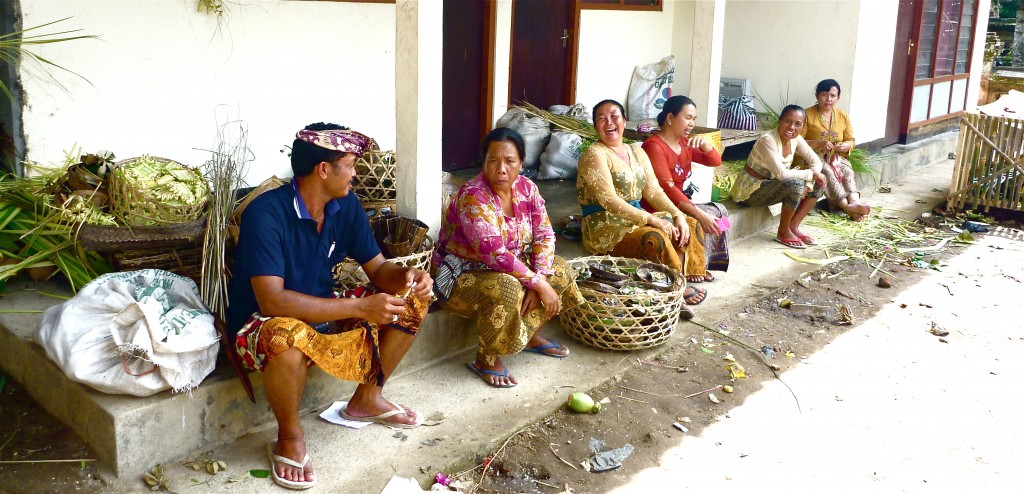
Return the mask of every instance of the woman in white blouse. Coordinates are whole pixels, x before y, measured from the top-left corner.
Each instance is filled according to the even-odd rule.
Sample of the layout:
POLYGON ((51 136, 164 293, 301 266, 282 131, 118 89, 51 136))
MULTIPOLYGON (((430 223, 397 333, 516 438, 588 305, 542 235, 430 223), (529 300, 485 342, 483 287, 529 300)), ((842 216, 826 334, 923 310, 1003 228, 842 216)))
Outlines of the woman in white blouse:
POLYGON ((745 167, 745 172, 738 176, 731 192, 732 199, 745 206, 769 206, 781 202, 783 207, 775 241, 790 247, 802 249, 815 243, 814 239, 800 230, 800 224, 822 193, 827 178, 821 173, 822 163, 817 155, 800 134, 806 120, 805 110, 798 105, 788 105, 781 112, 777 128, 763 134, 754 145, 745 167), (808 168, 792 168, 795 155, 800 155, 808 168))

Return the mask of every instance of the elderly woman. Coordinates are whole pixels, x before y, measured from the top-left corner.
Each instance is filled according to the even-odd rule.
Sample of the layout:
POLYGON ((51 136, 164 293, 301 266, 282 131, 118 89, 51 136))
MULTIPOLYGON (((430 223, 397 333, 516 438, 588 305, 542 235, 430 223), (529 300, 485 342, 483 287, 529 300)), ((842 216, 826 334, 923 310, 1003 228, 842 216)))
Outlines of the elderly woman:
MULTIPOLYGON (((626 145, 623 141, 625 119, 623 106, 615 100, 603 100, 593 108, 593 119, 599 140, 586 149, 579 160, 576 190, 582 209, 582 237, 584 248, 591 253, 644 259, 664 264, 685 275, 683 259, 687 256, 691 238, 686 216, 669 198, 661 188, 647 155, 639 144, 626 145), (657 212, 652 214, 641 207, 641 200, 645 200, 657 212)), ((701 303, 707 295, 706 290, 688 286, 684 295, 687 306, 701 303)), ((692 316, 688 308, 683 315, 692 316)))
POLYGON ((497 388, 513 388, 518 382, 499 357, 525 351, 563 359, 569 354, 568 348, 538 334, 541 326, 565 307, 578 302, 580 297, 565 260, 554 255, 555 239, 543 199, 534 183, 520 175, 525 148, 522 136, 509 128, 496 128, 484 138, 481 148, 482 173, 465 183, 456 194, 446 212, 433 262, 438 278, 434 288, 443 308, 475 320, 479 337, 479 347, 476 360, 466 365, 486 383, 497 388))
POLYGON ((815 93, 817 104, 806 109, 807 122, 801 133, 823 162, 823 173, 828 180, 824 193, 832 210, 841 209, 853 219, 858 221, 871 212, 870 206, 860 201, 861 197, 855 181, 856 177, 848 158, 855 142, 851 123, 848 114, 834 106, 842 95, 839 83, 831 78, 818 83, 815 93))
MULTIPOLYGON (((686 214, 691 240, 687 243, 686 278, 690 283, 711 282, 715 278, 706 270, 712 267, 707 258, 706 252, 710 250, 716 261, 714 268, 724 270, 728 265, 728 254, 725 234, 719 227, 717 220, 727 214, 726 210, 719 204, 695 205, 682 189, 691 174, 693 161, 714 168, 723 164, 717 149, 704 137, 689 137, 695 126, 697 112, 695 103, 686 96, 673 96, 667 100, 657 118, 660 129, 643 143, 642 147, 648 156, 659 184, 670 200, 686 214)), ((641 201, 644 208, 651 213, 656 211, 647 201, 641 201)))
POLYGON ((821 194, 827 178, 821 173, 822 163, 800 134, 806 119, 805 111, 798 105, 787 105, 781 112, 777 128, 765 133, 756 141, 748 158, 744 173, 739 174, 730 193, 736 202, 745 206, 769 206, 781 202, 783 207, 775 241, 789 247, 802 249, 815 243, 814 239, 801 231, 800 225, 821 194), (811 169, 793 168, 794 156, 801 156, 811 169))

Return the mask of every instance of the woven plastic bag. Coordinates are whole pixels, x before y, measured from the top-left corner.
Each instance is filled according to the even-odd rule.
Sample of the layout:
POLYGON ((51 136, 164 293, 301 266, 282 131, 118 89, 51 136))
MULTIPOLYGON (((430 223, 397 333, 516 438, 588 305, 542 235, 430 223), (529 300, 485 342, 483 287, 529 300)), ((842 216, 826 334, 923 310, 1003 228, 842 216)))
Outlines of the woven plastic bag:
POLYGON ((578 161, 581 154, 582 138, 575 134, 566 132, 553 132, 548 145, 540 158, 540 166, 538 178, 542 180, 575 178, 577 174, 578 161))
POLYGON ((219 341, 212 316, 202 303, 198 289, 192 280, 164 270, 149 269, 137 271, 109 273, 93 280, 71 299, 44 311, 36 337, 50 358, 57 363, 69 378, 106 393, 148 396, 164 390, 187 391, 196 387, 215 367, 219 341))
POLYGON ((672 96, 672 86, 675 70, 674 57, 669 55, 658 62, 642 66, 635 67, 629 87, 626 107, 628 114, 628 120, 634 121, 657 117, 663 107, 666 100, 672 96))

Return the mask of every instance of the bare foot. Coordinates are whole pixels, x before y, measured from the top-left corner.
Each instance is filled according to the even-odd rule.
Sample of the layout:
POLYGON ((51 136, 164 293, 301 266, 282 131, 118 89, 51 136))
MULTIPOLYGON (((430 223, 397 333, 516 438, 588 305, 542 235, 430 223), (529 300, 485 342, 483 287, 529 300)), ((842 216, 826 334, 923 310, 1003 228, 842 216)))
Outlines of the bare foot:
POLYGON ((378 394, 374 399, 367 401, 361 401, 357 402, 354 395, 346 406, 346 413, 355 417, 373 417, 394 410, 396 406, 400 407, 403 412, 387 418, 386 422, 397 424, 414 425, 418 423, 418 416, 414 410, 404 405, 396 405, 392 403, 378 394))
POLYGON ((498 357, 494 357, 494 363, 489 365, 484 358, 478 357, 473 364, 481 378, 488 384, 495 387, 510 387, 518 384, 518 380, 511 374, 507 368, 498 357))
POLYGON ((847 213, 853 215, 851 214, 855 213, 861 216, 867 216, 871 211, 871 207, 866 204, 857 202, 859 203, 852 203, 848 206, 847 213))
MULTIPOLYGON (((273 454, 288 458, 300 464, 307 454, 304 442, 304 438, 279 438, 273 447, 273 454)), ((300 468, 294 467, 275 461, 273 467, 280 478, 294 482, 311 482, 316 480, 311 461, 306 463, 304 468, 300 468)))

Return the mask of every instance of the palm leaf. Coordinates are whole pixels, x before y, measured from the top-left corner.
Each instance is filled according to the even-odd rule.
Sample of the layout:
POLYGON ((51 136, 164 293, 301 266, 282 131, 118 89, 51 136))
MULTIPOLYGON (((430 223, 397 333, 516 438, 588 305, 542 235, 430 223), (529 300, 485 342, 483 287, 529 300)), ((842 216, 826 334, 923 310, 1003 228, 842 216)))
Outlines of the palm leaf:
MULTIPOLYGON (((21 60, 23 71, 33 77, 53 83, 63 91, 68 92, 67 88, 54 77, 49 69, 56 69, 75 75, 91 85, 90 81, 83 76, 58 64, 51 60, 29 50, 25 46, 34 46, 88 39, 99 39, 97 35, 78 34, 82 29, 65 30, 42 34, 39 30, 71 19, 68 17, 36 26, 0 35, 0 62, 14 66, 21 60)), ((10 99, 14 98, 6 84, 0 79, 0 91, 10 99)))

